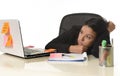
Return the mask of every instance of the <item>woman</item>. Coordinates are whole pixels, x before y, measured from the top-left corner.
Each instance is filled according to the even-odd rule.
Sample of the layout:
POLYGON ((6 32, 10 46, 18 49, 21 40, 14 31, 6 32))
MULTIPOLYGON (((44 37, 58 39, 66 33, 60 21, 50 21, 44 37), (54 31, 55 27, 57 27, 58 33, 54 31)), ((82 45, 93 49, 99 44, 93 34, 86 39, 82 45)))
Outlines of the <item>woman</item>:
POLYGON ((107 41, 107 44, 110 44, 109 30, 107 29, 107 25, 106 21, 102 20, 104 19, 97 18, 93 18, 85 22, 83 26, 76 26, 72 27, 72 29, 66 32, 54 39, 45 46, 45 49, 49 49, 52 48, 56 49, 57 52, 66 53, 82 53, 86 51, 88 53, 86 54, 91 54, 95 56, 95 57, 99 57, 99 46, 101 43, 101 42, 103 39, 107 41))

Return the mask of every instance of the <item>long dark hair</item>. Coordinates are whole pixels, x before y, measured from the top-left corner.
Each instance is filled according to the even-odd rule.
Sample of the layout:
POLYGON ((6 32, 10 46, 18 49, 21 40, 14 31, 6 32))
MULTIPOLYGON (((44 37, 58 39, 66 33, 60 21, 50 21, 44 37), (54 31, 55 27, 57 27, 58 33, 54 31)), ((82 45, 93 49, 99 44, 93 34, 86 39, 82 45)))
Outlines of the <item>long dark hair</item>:
POLYGON ((95 31, 98 37, 99 36, 103 33, 106 32, 108 32, 107 27, 108 24, 104 19, 100 18, 92 18, 90 19, 83 24, 86 25, 93 29, 94 33, 95 31))

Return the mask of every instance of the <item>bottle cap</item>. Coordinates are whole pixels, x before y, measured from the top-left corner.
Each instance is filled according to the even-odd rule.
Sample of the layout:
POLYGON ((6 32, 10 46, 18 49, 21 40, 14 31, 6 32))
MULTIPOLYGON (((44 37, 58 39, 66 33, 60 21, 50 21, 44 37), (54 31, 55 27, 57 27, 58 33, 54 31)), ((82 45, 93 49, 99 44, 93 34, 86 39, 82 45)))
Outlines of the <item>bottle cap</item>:
POLYGON ((102 40, 102 47, 106 47, 107 45, 107 41, 106 40, 102 40))

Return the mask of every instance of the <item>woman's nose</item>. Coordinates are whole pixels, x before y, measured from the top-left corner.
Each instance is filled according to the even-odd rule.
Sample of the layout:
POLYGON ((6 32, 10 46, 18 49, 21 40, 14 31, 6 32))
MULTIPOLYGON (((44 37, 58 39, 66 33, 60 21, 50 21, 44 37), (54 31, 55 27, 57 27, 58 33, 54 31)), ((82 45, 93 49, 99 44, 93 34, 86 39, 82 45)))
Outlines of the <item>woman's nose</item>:
POLYGON ((84 36, 80 36, 80 40, 83 41, 84 41, 84 36))

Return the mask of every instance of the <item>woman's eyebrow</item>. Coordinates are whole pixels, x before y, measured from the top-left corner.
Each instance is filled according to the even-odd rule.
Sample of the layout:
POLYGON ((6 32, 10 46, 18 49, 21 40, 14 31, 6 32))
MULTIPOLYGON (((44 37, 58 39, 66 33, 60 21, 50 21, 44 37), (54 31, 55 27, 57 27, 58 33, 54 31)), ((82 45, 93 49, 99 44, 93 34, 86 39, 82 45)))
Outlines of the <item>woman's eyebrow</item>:
POLYGON ((87 35, 94 37, 94 35, 90 34, 87 35))

